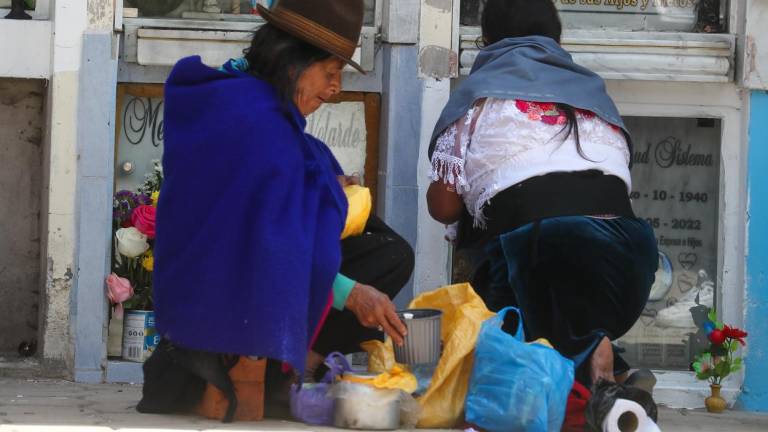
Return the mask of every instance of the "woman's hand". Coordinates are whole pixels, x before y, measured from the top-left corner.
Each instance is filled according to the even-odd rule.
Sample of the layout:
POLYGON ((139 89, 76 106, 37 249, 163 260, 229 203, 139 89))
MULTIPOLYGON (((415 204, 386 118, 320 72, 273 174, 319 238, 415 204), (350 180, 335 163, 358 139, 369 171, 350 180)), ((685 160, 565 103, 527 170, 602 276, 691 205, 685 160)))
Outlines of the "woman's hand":
POLYGON ((377 290, 372 286, 356 283, 349 295, 345 307, 353 312, 362 325, 369 328, 378 328, 390 336, 396 345, 403 345, 405 337, 407 333, 407 329, 396 313, 395 307, 389 297, 377 290))
POLYGON ((455 223, 460 219, 464 207, 464 203, 461 197, 453 186, 440 181, 437 181, 430 184, 427 194, 428 211, 433 218, 439 222, 448 225, 455 223))

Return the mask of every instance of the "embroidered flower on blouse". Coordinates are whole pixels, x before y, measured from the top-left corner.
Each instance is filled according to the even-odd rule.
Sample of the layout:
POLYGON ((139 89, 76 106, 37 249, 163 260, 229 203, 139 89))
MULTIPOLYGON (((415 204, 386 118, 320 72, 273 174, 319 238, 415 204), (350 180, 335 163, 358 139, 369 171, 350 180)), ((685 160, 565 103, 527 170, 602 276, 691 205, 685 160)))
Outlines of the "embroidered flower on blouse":
POLYGON ((585 110, 577 110, 577 113, 583 117, 587 119, 592 119, 596 116, 593 112, 585 110))
MULTIPOLYGON (((526 114, 529 120, 542 122, 549 125, 564 125, 568 122, 565 114, 562 110, 558 109, 555 103, 527 101, 521 100, 516 100, 515 105, 520 111, 526 114)), ((596 115, 591 111, 576 109, 576 115, 586 119, 593 119, 596 115)), ((611 125, 614 130, 620 131, 620 129, 614 125, 611 125)))
POLYGON ((529 120, 536 121, 540 121, 546 124, 553 125, 561 125, 566 124, 567 120, 563 112, 558 109, 554 103, 545 103, 517 100, 515 102, 517 108, 522 112, 526 114, 529 120))

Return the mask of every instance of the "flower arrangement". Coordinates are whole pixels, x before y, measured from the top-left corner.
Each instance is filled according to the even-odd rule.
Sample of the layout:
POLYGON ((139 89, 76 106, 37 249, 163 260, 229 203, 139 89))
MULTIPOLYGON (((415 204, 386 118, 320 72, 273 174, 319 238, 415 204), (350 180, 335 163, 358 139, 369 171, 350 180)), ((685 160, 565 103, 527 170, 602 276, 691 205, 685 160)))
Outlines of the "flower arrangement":
POLYGON ((152 291, 152 273, 154 269, 153 243, 155 236, 155 222, 156 208, 163 177, 162 167, 159 161, 153 161, 153 171, 146 175, 145 181, 136 192, 124 190, 115 193, 113 203, 113 234, 114 244, 112 256, 112 273, 106 278, 107 297, 114 306, 113 317, 122 318, 124 309, 153 310, 152 291))
POLYGON ((745 338, 748 334, 743 330, 725 325, 716 319, 716 312, 712 308, 708 315, 708 320, 703 323, 702 327, 711 343, 710 347, 699 354, 695 359, 693 366, 697 378, 701 380, 708 380, 710 384, 719 386, 726 377, 742 368, 742 357, 733 357, 740 345, 745 345, 745 338))

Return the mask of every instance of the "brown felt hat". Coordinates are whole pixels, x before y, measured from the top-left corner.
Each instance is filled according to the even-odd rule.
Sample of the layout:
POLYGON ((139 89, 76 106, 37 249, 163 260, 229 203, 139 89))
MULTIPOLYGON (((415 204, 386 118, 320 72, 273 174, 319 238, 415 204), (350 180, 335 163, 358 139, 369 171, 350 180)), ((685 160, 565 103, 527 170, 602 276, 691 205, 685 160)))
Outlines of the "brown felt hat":
POLYGON ((363 0, 279 0, 269 9, 259 4, 257 7, 260 14, 269 23, 299 38, 340 58, 361 72, 365 73, 360 65, 351 59, 357 47, 362 27, 364 12, 363 0))

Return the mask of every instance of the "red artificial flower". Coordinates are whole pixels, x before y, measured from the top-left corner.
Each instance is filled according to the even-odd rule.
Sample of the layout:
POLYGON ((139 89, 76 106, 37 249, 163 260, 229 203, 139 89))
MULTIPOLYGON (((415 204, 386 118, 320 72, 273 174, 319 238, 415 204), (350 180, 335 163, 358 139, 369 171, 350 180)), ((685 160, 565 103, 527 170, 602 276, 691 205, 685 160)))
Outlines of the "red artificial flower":
POLYGON ((714 344, 716 345, 720 345, 724 343, 725 342, 726 336, 723 330, 714 329, 708 336, 709 340, 714 344))
POLYGON ((155 235, 155 227, 156 207, 149 205, 141 205, 133 210, 131 217, 131 222, 139 231, 150 239, 154 239, 155 235))
POLYGON ((740 329, 734 327, 730 327, 726 325, 723 329, 723 332, 726 338, 737 340, 741 345, 745 345, 744 338, 748 336, 747 332, 740 329))

